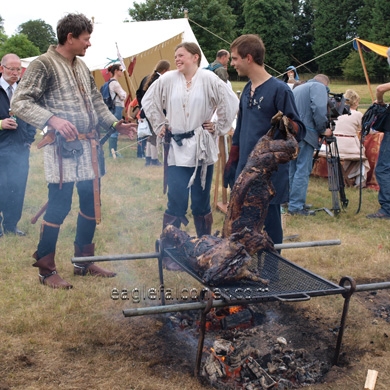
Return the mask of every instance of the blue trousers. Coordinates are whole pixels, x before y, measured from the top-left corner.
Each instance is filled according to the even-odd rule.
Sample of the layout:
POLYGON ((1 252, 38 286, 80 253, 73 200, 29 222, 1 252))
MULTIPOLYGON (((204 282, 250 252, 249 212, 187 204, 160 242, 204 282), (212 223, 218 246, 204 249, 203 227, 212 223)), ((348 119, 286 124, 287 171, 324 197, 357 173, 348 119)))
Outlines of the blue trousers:
POLYGON ((29 169, 29 161, 30 151, 27 147, 21 146, 15 150, 11 150, 7 152, 2 151, 0 155, 0 210, 3 214, 3 225, 4 231, 14 231, 22 215, 27 181, 29 169))
POLYGON ((376 178, 379 185, 378 201, 381 207, 379 212, 390 216, 390 131, 385 132, 381 143, 380 148, 379 154, 375 171, 376 178))
POLYGON ((201 167, 198 167, 196 177, 193 184, 190 188, 186 188, 195 168, 190 167, 170 166, 168 168, 168 201, 166 213, 173 216, 181 217, 185 217, 188 208, 189 198, 191 195, 191 211, 194 216, 205 216, 211 212, 210 199, 210 194, 214 165, 209 165, 207 169, 205 189, 203 190, 201 186, 201 178, 200 180, 201 167))
POLYGON ((290 184, 289 203, 288 210, 292 212, 298 211, 303 209, 306 199, 312 165, 314 148, 308 143, 302 140, 299 144, 299 151, 297 159, 290 161, 289 172, 289 186, 290 184))

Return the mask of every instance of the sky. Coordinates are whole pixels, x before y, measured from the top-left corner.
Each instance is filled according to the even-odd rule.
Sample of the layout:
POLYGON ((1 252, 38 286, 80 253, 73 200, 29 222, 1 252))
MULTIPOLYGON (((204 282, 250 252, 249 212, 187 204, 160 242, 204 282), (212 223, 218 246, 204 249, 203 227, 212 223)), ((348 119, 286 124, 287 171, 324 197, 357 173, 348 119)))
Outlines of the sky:
MULTIPOLYGON (((106 21, 122 23, 125 19, 130 19, 128 9, 133 6, 133 0, 116 0, 114 3, 102 1, 93 2, 80 0, 71 0, 50 2, 46 0, 36 0, 32 3, 31 0, 18 0, 14 6, 0 7, 0 15, 3 20, 3 25, 7 36, 13 36, 19 25, 28 21, 40 19, 52 26, 54 33, 56 33, 56 27, 58 20, 68 13, 83 13, 90 19, 94 18, 95 23, 103 23, 106 21)), ((135 3, 143 3, 143 0, 136 0, 135 3)))

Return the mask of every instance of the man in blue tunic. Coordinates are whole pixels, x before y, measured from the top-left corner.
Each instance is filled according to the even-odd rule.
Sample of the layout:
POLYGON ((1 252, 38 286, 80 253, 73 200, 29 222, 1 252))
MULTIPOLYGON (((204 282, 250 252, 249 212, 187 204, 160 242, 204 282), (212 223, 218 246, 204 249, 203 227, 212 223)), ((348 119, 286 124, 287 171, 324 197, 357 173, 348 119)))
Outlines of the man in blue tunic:
MULTIPOLYGON (((239 36, 231 45, 231 64, 236 70, 239 76, 246 76, 250 79, 245 86, 241 95, 238 116, 229 157, 224 174, 224 186, 231 185, 241 172, 246 164, 249 155, 260 138, 266 134, 271 126, 271 119, 279 110, 289 118, 291 128, 298 141, 305 136, 305 128, 299 117, 291 89, 282 81, 277 79, 269 74, 264 68, 265 47, 260 37, 253 34, 239 36), (235 173, 233 167, 237 166, 235 173)), ((288 163, 279 165, 278 171, 274 172, 271 179, 276 191, 275 196, 272 200, 267 213, 264 228, 275 245, 283 242, 283 233, 281 219, 281 204, 288 201, 289 189, 288 163)), ((276 133, 275 138, 281 138, 280 134, 276 133)))

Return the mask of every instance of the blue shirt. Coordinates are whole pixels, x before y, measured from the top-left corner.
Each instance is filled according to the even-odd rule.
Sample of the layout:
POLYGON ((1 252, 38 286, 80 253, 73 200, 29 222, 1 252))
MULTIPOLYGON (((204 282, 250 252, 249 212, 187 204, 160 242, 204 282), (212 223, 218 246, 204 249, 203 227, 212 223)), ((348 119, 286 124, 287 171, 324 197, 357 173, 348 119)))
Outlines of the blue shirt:
MULTIPOLYGON (((253 97, 249 96, 252 84, 250 80, 244 88, 241 96, 239 110, 236 127, 233 137, 233 144, 239 146, 239 160, 236 175, 236 179, 243 169, 247 161, 249 155, 260 138, 266 134, 271 126, 271 118, 280 110, 285 115, 295 121, 299 127, 298 141, 304 137, 305 133, 305 127, 299 116, 291 89, 283 81, 272 77, 256 88, 253 97)), ((279 165, 278 171, 274 172, 271 179, 276 191, 276 194, 270 203, 274 204, 280 204, 288 201, 289 184, 288 169, 288 163, 279 165)), ((281 136, 277 131, 275 138, 281 138, 281 136)))

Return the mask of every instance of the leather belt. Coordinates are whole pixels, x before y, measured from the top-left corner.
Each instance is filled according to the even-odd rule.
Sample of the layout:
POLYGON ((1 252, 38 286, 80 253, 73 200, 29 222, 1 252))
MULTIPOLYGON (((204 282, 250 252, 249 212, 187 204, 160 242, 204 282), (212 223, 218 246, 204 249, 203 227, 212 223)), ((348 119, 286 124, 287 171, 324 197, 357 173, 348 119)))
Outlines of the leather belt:
MULTIPOLYGON (((101 147, 100 146, 98 138, 98 134, 96 130, 92 130, 91 132, 87 133, 81 133, 77 136, 79 140, 90 140, 91 146, 91 161, 94 174, 93 185, 94 208, 96 224, 99 224, 101 221, 101 202, 100 198, 99 175, 99 165, 98 158, 97 147, 101 147)), ((49 144, 53 144, 55 141, 55 130, 51 129, 46 132, 46 133, 43 139, 38 143, 37 147, 40 148, 49 144)), ((60 164, 60 188, 62 183, 62 158, 59 162, 60 164)))
POLYGON ((195 135, 195 131, 193 130, 188 132, 176 134, 172 134, 172 137, 179 146, 182 146, 182 140, 187 138, 191 138, 195 135))

